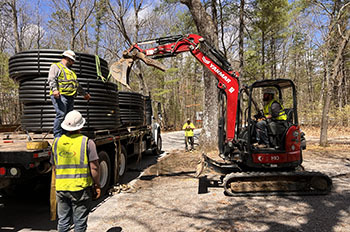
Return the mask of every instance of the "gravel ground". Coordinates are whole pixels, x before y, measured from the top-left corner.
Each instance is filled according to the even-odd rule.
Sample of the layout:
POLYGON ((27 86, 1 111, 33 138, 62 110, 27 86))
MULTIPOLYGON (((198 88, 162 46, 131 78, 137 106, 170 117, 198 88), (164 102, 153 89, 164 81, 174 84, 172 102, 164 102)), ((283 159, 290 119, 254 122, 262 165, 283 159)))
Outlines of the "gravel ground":
MULTIPOLYGON (((141 176, 130 183, 133 187, 127 191, 123 191, 110 197, 97 207, 89 216, 88 231, 123 231, 127 232, 150 231, 244 231, 277 231, 300 231, 331 232, 350 231, 350 188, 349 184, 350 172, 350 145, 338 145, 325 149, 321 149, 316 145, 311 145, 304 153, 304 167, 310 171, 321 171, 332 177, 334 187, 330 195, 322 196, 274 196, 252 197, 228 197, 224 195, 222 188, 210 188, 207 194, 198 194, 198 179, 194 178, 194 172, 200 152, 188 153, 183 152, 183 143, 178 151, 170 147, 167 155, 159 158, 158 163, 148 168, 141 176)), ((172 137, 180 143, 180 139, 172 134, 164 134, 163 139, 164 144, 176 144, 166 139, 172 137)))

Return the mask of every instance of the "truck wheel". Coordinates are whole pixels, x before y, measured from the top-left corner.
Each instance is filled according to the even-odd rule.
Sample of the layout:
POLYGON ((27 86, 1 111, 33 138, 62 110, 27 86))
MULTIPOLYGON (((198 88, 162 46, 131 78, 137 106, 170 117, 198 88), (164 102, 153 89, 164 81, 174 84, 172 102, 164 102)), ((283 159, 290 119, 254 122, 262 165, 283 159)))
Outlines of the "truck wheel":
POLYGON ((122 145, 121 150, 119 165, 119 178, 122 178, 126 172, 127 168, 126 165, 127 167, 127 152, 124 146, 123 147, 122 145))
POLYGON ((110 160, 108 155, 105 151, 101 151, 98 155, 99 156, 100 170, 100 178, 101 192, 101 196, 105 195, 109 187, 110 179, 110 173, 111 167, 110 160))
POLYGON ((162 148, 162 139, 160 135, 158 135, 157 138, 157 142, 156 147, 153 148, 153 153, 154 155, 158 155, 161 154, 162 148))

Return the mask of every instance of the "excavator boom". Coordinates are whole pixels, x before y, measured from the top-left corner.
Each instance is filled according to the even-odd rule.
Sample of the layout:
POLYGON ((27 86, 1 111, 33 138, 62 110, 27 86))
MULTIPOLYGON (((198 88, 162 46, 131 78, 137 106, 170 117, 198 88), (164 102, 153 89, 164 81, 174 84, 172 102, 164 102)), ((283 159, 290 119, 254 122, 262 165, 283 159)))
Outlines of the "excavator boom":
POLYGON ((127 86, 131 68, 135 60, 141 60, 146 64, 164 71, 165 67, 159 62, 156 59, 168 57, 173 57, 184 52, 189 52, 201 63, 212 72, 218 81, 218 88, 224 91, 226 95, 227 106, 226 113, 226 137, 225 142, 226 144, 233 141, 235 137, 235 132, 237 112, 237 106, 239 90, 238 73, 233 71, 230 64, 220 51, 218 51, 206 43, 203 37, 193 34, 181 35, 165 37, 140 42, 133 44, 130 48, 123 52, 123 58, 111 65, 111 73, 113 78, 127 86), (142 49, 140 46, 156 43, 154 47, 146 49, 142 49), (202 51, 202 46, 206 46, 210 54, 210 56, 206 54, 202 51))

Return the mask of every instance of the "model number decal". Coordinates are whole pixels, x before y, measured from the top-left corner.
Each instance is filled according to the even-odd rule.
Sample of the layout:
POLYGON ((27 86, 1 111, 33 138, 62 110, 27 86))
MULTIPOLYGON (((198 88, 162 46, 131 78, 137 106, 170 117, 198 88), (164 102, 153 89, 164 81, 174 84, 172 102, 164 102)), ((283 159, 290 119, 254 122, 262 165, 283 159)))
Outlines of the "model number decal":
POLYGON ((207 60, 203 55, 202 60, 205 64, 210 64, 210 61, 208 60, 207 60))
POLYGON ((210 68, 221 77, 228 83, 232 82, 231 81, 228 77, 217 68, 214 64, 210 64, 210 68))
MULTIPOLYGON (((271 156, 269 157, 270 159, 268 160, 272 161, 278 161, 282 158, 279 156, 278 156, 274 155, 276 156, 271 156)), ((265 159, 265 156, 261 155, 260 155, 258 156, 257 157, 258 161, 260 162, 267 161, 268 159, 266 161, 266 158, 268 158, 267 156, 265 159)))
MULTIPOLYGON (((232 80, 228 77, 222 72, 220 70, 217 66, 213 64, 203 56, 202 59, 202 60, 205 64, 210 65, 210 69, 214 71, 219 76, 224 79, 227 83, 230 83, 231 81, 232 80)), ((233 91, 231 93, 235 90, 233 88, 233 91)))

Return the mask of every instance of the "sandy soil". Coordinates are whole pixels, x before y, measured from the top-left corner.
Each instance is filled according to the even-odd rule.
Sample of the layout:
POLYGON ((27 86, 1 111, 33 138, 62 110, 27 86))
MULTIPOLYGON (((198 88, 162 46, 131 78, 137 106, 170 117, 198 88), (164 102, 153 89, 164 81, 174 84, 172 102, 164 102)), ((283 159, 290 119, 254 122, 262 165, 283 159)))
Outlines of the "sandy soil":
MULTIPOLYGON (((195 170, 200 152, 186 153, 181 150, 173 150, 167 155, 159 158, 158 163, 148 168, 143 175, 130 183, 133 187, 128 190, 112 196, 102 204, 98 206, 89 218, 89 231, 201 231, 253 231, 286 231, 290 232, 299 231, 309 232, 350 231, 350 173, 350 145, 336 145, 326 148, 319 147, 316 143, 312 144, 308 143, 308 148, 304 153, 304 167, 310 171, 320 171, 332 177, 334 187, 330 195, 322 196, 274 196, 252 197, 228 197, 224 195, 222 188, 210 188, 207 194, 198 194, 198 180, 194 176, 195 170)), ((345 141, 350 142, 349 138, 345 141)))

